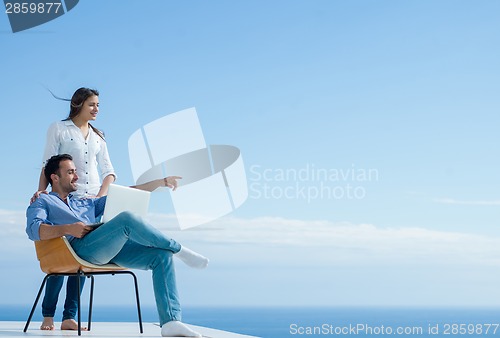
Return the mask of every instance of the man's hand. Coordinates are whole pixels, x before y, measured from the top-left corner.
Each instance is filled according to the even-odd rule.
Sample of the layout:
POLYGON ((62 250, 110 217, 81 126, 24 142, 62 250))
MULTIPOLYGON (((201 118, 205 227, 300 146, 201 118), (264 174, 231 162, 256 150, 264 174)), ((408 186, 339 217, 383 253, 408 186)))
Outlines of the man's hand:
POLYGON ((40 194, 44 193, 42 194, 48 194, 48 191, 44 190, 43 191, 39 191, 35 192, 33 196, 32 196, 30 200, 30 204, 32 204, 40 195, 40 194))
POLYGON ((77 223, 69 224, 67 226, 67 234, 73 236, 77 238, 82 238, 91 231, 92 231, 92 227, 84 225, 86 224, 82 222, 75 222, 77 223))

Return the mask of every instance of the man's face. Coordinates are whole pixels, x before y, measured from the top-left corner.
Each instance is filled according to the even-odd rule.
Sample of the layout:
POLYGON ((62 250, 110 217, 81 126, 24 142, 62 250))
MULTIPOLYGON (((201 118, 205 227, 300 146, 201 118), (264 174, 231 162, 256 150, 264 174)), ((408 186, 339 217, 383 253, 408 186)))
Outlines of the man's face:
POLYGON ((77 190, 77 187, 76 183, 78 179, 78 176, 76 172, 76 168, 72 160, 65 160, 60 162, 59 169, 57 173, 52 175, 53 185, 57 185, 59 192, 70 193, 77 190))

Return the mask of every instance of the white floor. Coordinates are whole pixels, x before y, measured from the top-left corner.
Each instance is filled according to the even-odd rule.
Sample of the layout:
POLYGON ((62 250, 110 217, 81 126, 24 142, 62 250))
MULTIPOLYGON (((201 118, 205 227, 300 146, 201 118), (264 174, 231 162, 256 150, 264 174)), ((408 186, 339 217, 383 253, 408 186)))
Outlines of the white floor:
MULTIPOLYGON (((138 323, 106 322, 92 322, 91 331, 83 332, 81 337, 160 337, 160 327, 152 323, 143 323, 144 334, 140 333, 138 323)), ((41 322, 32 321, 26 333, 23 332, 25 322, 4 321, 0 321, 0 337, 67 337, 69 336, 78 337, 77 331, 62 331, 58 329, 53 331, 45 331, 39 330, 41 322)), ((189 325, 190 327, 199 332, 206 338, 257 338, 251 336, 228 332, 199 326, 189 325)))

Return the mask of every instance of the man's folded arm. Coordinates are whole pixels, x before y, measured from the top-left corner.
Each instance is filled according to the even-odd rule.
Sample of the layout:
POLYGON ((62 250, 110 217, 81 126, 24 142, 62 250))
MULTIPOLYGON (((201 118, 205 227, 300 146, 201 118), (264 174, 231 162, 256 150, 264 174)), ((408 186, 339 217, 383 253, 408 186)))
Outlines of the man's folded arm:
POLYGON ((85 236, 88 232, 92 230, 92 228, 86 225, 82 222, 77 222, 75 223, 59 225, 53 225, 42 223, 39 228, 39 236, 40 240, 44 240, 56 238, 67 235, 70 235, 74 237, 81 238, 85 236))
POLYGON ((53 225, 49 224, 41 223, 39 229, 39 236, 40 240, 44 240, 56 238, 63 236, 68 234, 68 225, 53 225))
POLYGON ((41 198, 39 198, 28 207, 26 215, 27 217, 27 221, 26 232, 29 238, 34 241, 52 239, 67 235, 79 238, 81 238, 93 229, 82 222, 78 222, 67 224, 54 225, 48 218, 48 213, 46 207, 41 198))

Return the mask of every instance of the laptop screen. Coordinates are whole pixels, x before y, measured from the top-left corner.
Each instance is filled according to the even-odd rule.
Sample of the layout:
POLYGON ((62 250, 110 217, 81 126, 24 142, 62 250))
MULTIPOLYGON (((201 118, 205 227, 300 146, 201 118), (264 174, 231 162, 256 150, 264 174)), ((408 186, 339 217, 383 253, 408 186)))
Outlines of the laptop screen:
POLYGON ((143 217, 147 215, 149 206, 150 196, 150 192, 133 188, 112 184, 109 187, 106 203, 102 220, 103 222, 107 222, 123 211, 128 211, 143 217))

